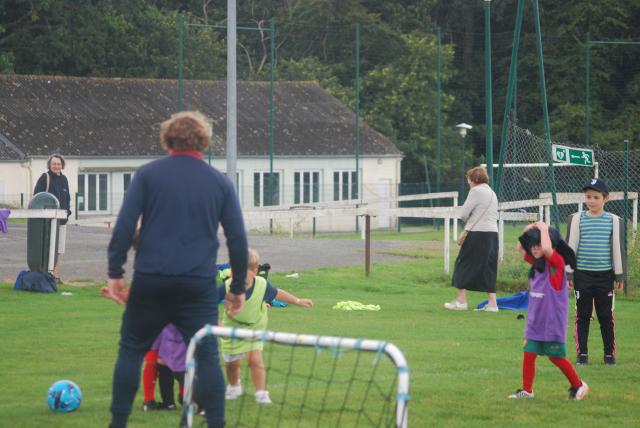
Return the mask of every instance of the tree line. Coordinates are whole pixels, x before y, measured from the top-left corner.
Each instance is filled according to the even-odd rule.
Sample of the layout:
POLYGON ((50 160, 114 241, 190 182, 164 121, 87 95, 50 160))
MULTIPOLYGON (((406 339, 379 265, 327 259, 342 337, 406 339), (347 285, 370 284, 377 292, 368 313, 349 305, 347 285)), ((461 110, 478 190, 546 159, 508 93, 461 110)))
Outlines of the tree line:
MULTIPOLYGON (((441 127, 441 182, 458 186, 461 155, 455 124, 463 121, 475 126, 467 138, 466 166, 482 161, 485 148, 484 39, 483 0, 248 0, 237 2, 237 25, 253 29, 238 31, 238 77, 245 80, 268 80, 271 40, 274 36, 276 79, 281 80, 314 80, 349 106, 355 106, 355 23, 360 24, 360 108, 365 121, 390 138, 405 154, 402 178, 404 182, 424 182, 427 164, 432 180, 435 167, 438 27, 440 31, 441 127), (273 19, 275 35, 268 30, 273 19)), ((185 19, 184 56, 185 79, 224 79, 226 74, 226 34, 224 29, 200 26, 204 24, 225 26, 226 2, 208 0, 104 0, 100 1, 16 0, 0 2, 0 73, 149 78, 177 78, 178 57, 178 21, 181 14, 185 19)), ((540 0, 541 19, 547 91, 553 140, 584 144, 585 52, 587 32, 594 41, 640 41, 640 3, 617 0, 540 0)), ((625 138, 636 140, 640 126, 640 45, 629 44, 591 45, 591 143, 618 150, 625 138)), ((493 0, 492 5, 494 154, 497 158, 511 52, 517 0, 493 0)), ((531 4, 528 0, 519 55, 516 106, 518 124, 544 136, 531 4)))

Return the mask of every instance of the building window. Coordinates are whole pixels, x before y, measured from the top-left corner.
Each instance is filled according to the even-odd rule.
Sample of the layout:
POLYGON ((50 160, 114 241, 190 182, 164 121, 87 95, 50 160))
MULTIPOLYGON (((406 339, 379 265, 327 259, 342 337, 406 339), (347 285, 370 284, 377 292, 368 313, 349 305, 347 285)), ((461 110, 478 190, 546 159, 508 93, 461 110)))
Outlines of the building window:
POLYGON ((254 206, 259 206, 280 205, 280 175, 277 171, 273 173, 273 182, 271 183, 269 179, 270 176, 270 172, 254 172, 254 206), (273 190, 273 195, 269 195, 272 188, 273 190))
POLYGON ((320 186, 319 179, 320 181, 320 173, 317 171, 294 172, 294 204, 319 202, 320 186))
POLYGON ((127 191, 131 181, 133 174, 131 173, 124 173, 123 176, 123 191, 125 192, 127 191))
POLYGON ((358 191, 357 180, 355 171, 334 171, 334 200, 337 201, 354 199, 358 199, 358 191))
POLYGON ((108 174, 99 174, 87 173, 87 174, 78 174, 78 210, 87 212, 91 211, 96 212, 106 212, 109 208, 109 191, 108 174))

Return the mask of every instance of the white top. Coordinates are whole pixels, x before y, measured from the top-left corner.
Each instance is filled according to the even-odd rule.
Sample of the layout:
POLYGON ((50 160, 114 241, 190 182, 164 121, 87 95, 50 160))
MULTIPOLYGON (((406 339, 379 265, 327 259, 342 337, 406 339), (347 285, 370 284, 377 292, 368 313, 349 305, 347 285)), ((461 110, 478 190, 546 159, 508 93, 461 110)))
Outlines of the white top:
POLYGON ((471 231, 494 232, 498 232, 498 228, 497 224, 498 218, 498 202, 497 197, 489 185, 482 183, 471 188, 460 213, 460 217, 465 223, 465 230, 471 231))

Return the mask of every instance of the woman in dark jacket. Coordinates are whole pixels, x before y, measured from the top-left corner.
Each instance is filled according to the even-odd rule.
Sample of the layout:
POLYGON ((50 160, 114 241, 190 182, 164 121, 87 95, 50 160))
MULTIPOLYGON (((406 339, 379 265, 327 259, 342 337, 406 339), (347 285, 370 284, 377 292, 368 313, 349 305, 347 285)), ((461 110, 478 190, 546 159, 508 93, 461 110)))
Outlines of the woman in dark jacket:
MULTIPOLYGON (((70 195, 68 179, 61 173, 65 166, 65 161, 61 154, 53 153, 47 161, 47 165, 48 171, 42 174, 35 185, 34 191, 34 195, 41 192, 47 192, 53 194, 58 200, 60 204, 60 209, 66 209, 69 216, 71 215, 70 204, 70 195)), ((57 283, 62 283, 60 276, 60 264, 62 256, 65 252, 66 236, 66 226, 68 219, 60 220, 60 225, 58 233, 58 242, 57 255, 53 273, 57 283)))

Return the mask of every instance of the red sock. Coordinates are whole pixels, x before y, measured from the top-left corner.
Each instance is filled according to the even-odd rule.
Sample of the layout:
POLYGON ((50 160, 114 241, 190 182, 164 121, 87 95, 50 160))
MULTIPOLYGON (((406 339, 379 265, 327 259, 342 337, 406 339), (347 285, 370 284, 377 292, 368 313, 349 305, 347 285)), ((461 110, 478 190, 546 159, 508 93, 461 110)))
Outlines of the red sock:
POLYGON ((522 371, 523 381, 523 389, 531 394, 534 390, 532 389, 535 376, 535 362, 538 355, 533 353, 528 352, 524 352, 523 361, 522 371))
POLYGON ((567 358, 563 358, 549 357, 550 361, 560 369, 569 381, 572 388, 578 388, 583 384, 574 368, 570 362, 567 358))
POLYGON ((157 369, 158 351, 152 350, 145 355, 145 364, 143 370, 142 377, 143 381, 144 401, 153 401, 155 398, 155 390, 157 375, 157 369))

